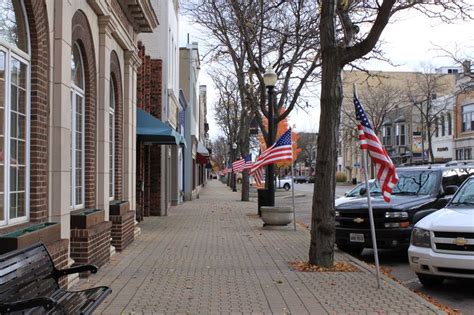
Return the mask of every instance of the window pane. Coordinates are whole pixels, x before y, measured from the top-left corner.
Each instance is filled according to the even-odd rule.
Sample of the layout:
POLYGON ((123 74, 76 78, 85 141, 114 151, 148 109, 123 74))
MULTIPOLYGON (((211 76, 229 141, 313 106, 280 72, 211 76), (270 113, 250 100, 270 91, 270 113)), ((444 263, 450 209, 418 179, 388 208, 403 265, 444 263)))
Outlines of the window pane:
POLYGON ((71 60, 71 79, 74 84, 78 87, 82 89, 84 88, 84 86, 83 69, 81 56, 77 44, 74 44, 73 46, 71 60))
POLYGON ((26 25, 21 4, 21 0, 2 0, 0 3, 0 38, 26 52, 28 52, 27 39, 26 25))

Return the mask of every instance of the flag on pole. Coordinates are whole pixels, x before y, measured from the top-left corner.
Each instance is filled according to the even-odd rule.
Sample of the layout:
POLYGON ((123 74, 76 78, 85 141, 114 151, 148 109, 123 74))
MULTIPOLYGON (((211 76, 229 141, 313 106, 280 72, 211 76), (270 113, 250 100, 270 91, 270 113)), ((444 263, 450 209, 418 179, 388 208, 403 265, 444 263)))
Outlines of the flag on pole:
POLYGON ((257 159, 255 163, 252 165, 250 173, 254 173, 258 169, 265 166, 278 162, 290 160, 291 162, 293 159, 292 149, 291 128, 290 128, 271 146, 264 151, 257 159))
POLYGON ((360 145, 362 150, 367 150, 375 167, 377 179, 381 188, 383 198, 386 202, 390 202, 392 189, 398 181, 398 178, 394 164, 372 128, 372 127, 357 96, 357 92, 354 88, 354 104, 355 108, 360 145))
POLYGON ((245 161, 244 159, 240 159, 232 163, 232 167, 233 171, 237 173, 238 172, 242 172, 245 165, 245 161))
POLYGON ((245 160, 245 164, 243 170, 247 170, 251 169, 252 165, 253 165, 252 160, 252 155, 250 154, 248 155, 243 159, 245 160))
POLYGON ((263 187, 262 183, 263 179, 263 168, 259 167, 261 168, 256 169, 252 174, 253 176, 257 187, 263 187))

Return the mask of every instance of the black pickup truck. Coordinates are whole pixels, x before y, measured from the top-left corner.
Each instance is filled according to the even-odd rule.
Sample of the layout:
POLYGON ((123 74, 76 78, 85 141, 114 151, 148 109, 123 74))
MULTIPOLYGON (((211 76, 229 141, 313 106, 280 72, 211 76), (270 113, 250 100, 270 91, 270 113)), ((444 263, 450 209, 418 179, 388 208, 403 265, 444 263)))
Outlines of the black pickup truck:
MULTIPOLYGON (((381 196, 380 189, 371 190, 371 197, 378 248, 393 249, 401 249, 408 248, 410 240, 410 235, 414 224, 413 220, 414 214, 420 211, 430 209, 440 209, 444 207, 464 180, 474 173, 474 164, 452 163, 455 165, 435 165, 397 168, 399 183, 394 187, 390 203, 386 203, 381 196)), ((337 205, 335 210, 336 238, 336 243, 339 249, 354 254, 360 254, 364 248, 372 248, 366 192, 364 188, 360 197, 337 205)))

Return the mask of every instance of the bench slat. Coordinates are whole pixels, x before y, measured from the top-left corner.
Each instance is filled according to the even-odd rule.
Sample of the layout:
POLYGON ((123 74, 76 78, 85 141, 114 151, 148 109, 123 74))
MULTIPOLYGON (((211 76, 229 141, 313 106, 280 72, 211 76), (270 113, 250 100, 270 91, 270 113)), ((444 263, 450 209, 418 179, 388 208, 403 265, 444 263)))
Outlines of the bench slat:
MULTIPOLYGON (((94 309, 100 304, 111 291, 109 287, 98 287, 80 291, 67 291, 60 288, 54 276, 58 272, 54 265, 51 257, 43 244, 38 244, 25 249, 8 253, 4 255, 0 256, 0 304, 18 302, 40 297, 48 297, 57 302, 55 307, 47 312, 47 314, 91 314, 94 309)), ((19 313, 24 314, 32 314, 45 313, 45 310, 41 307, 34 307, 19 313)))

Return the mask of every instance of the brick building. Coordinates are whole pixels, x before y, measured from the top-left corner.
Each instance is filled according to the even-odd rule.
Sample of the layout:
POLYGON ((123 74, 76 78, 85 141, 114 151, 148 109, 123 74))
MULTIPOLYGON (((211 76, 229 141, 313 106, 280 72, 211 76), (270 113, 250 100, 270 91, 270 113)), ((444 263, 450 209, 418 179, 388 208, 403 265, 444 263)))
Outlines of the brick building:
POLYGON ((470 61, 465 61, 463 65, 463 72, 460 76, 456 86, 456 99, 454 109, 454 142, 455 160, 473 160, 474 136, 474 80, 472 68, 470 61))
POLYGON ((135 140, 136 77, 140 59, 137 53, 137 37, 139 33, 152 31, 159 23, 149 1, 90 0, 86 1, 22 0, 3 0, 0 5, 0 148, 0 168, 3 176, 0 180, 0 244, 3 248, 15 249, 3 245, 15 243, 14 238, 24 238, 23 245, 41 240, 46 243, 57 265, 63 266, 75 263, 94 263, 100 265, 108 261, 113 247, 120 251, 133 240, 135 216, 135 140))

